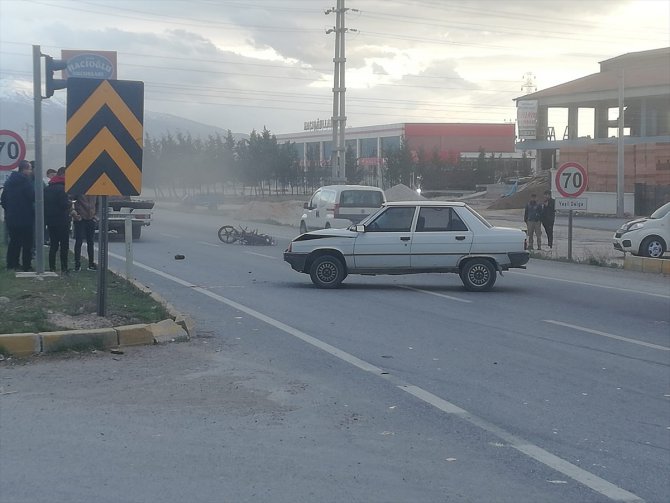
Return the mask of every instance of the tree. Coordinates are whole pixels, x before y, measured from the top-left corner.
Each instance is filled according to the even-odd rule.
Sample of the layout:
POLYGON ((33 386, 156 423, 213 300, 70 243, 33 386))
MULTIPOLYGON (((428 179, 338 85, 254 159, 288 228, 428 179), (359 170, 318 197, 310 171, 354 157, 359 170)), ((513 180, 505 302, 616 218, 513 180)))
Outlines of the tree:
POLYGON ((389 152, 385 158, 386 164, 384 172, 386 183, 391 186, 401 183, 408 185, 410 184, 411 176, 415 170, 417 164, 404 136, 401 140, 401 144, 399 149, 394 149, 389 152))

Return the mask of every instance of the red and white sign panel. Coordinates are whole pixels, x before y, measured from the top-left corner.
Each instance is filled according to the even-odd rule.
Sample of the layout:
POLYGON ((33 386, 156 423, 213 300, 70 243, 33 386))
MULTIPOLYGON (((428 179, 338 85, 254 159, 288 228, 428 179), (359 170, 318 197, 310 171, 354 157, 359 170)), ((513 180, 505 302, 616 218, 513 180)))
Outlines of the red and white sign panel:
POLYGON ((26 153, 26 146, 24 141, 20 135, 10 130, 0 130, 0 170, 7 171, 12 170, 17 167, 20 161, 25 159, 26 153))
POLYGON ((537 100, 521 100, 517 102, 517 117, 518 137, 520 140, 529 139, 536 139, 537 122, 538 102, 537 100))
POLYGON ((588 185, 588 175, 586 169, 578 163, 574 162, 569 162, 561 165, 558 169, 555 176, 555 186, 562 197, 571 198, 579 197, 586 189, 588 185))

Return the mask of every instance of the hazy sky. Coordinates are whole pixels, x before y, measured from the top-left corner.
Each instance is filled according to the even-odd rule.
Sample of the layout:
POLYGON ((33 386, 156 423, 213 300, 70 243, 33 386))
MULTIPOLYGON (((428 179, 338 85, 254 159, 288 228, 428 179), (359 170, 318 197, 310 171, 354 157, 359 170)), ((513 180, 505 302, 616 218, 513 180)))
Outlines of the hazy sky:
MULTIPOLYGON (((335 24, 335 15, 323 13, 337 3, 333 0, 0 0, 0 95, 5 97, 18 88, 32 94, 32 44, 40 45, 43 53, 59 57, 61 49, 92 49, 118 51, 118 79, 145 81, 145 109, 169 113, 243 133, 266 127, 275 134, 301 131, 304 121, 329 118, 332 114, 334 35, 325 32, 335 24)), ((599 71, 598 62, 624 53, 670 46, 670 2, 666 0, 415 0, 346 0, 347 14, 346 56, 347 126, 358 126, 404 122, 499 122, 515 120, 514 98, 523 94, 524 74, 533 73, 538 90, 599 71)), ((58 91, 56 99, 65 100, 65 91, 58 91)))

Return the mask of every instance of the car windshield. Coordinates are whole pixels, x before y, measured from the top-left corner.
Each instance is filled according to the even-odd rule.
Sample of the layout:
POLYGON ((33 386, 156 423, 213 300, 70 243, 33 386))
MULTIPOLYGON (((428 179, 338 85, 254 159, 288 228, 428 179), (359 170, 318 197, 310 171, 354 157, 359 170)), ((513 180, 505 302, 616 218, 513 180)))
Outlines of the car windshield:
POLYGON ((383 206, 378 209, 363 219, 357 224, 360 225, 365 225, 371 221, 373 219, 382 211, 387 207, 383 206))
POLYGON ((651 214, 650 218, 653 219, 658 219, 662 218, 670 212, 670 202, 669 202, 659 208, 651 214))

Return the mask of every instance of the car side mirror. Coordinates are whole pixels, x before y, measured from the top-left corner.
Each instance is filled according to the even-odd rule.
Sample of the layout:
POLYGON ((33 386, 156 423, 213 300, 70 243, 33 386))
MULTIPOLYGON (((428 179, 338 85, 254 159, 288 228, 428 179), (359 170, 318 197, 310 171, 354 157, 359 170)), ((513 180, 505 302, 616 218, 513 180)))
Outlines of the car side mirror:
POLYGON ((303 205, 303 209, 310 209, 309 207, 309 203, 307 202, 306 201, 303 205))
POLYGON ((355 231, 357 232, 364 233, 365 231, 366 230, 364 225, 356 225, 355 227, 355 231))

